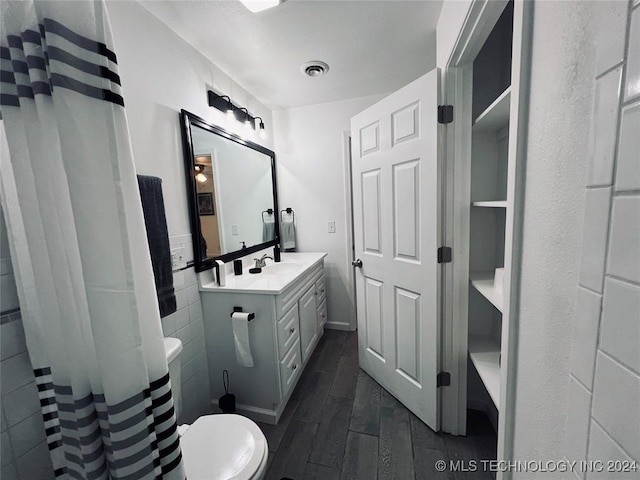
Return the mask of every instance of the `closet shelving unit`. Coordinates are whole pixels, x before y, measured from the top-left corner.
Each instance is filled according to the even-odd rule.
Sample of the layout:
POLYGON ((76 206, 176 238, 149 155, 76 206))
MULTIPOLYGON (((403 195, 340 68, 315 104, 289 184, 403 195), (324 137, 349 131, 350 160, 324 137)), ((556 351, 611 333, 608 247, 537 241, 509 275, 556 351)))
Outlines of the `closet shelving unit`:
POLYGON ((474 366, 468 369, 469 384, 468 405, 475 409, 481 403, 496 423, 500 409, 501 387, 501 353, 505 285, 494 283, 496 268, 505 267, 505 251, 511 247, 505 244, 506 233, 510 227, 507 223, 507 211, 513 207, 507 195, 507 180, 511 162, 509 156, 509 131, 511 104, 511 50, 513 31, 513 3, 508 3, 473 64, 471 174, 470 194, 468 325, 468 344, 469 364, 474 366), (481 379, 472 382, 471 376, 481 379))

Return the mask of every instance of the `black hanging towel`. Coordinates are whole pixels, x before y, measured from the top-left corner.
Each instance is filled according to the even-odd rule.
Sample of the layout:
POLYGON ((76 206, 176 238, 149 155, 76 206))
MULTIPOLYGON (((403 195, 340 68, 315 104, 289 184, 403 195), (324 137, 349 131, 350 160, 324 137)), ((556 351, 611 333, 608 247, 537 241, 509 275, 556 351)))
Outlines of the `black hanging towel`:
POLYGON ((176 299, 173 284, 172 266, 169 239, 162 190, 162 181, 159 177, 137 175, 146 229, 159 305, 160 315, 164 317, 176 311, 176 299))

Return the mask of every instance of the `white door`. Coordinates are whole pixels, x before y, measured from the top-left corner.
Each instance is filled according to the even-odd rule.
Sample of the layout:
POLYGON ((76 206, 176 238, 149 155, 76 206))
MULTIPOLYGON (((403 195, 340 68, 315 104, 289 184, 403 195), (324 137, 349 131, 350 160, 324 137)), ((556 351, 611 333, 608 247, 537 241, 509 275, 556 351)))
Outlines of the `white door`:
POLYGON ((439 270, 437 260, 440 233, 439 184, 437 101, 439 77, 437 68, 352 118, 351 125, 355 249, 356 283, 359 355, 360 367, 434 430, 439 430, 439 402, 436 381, 440 359, 439 270))

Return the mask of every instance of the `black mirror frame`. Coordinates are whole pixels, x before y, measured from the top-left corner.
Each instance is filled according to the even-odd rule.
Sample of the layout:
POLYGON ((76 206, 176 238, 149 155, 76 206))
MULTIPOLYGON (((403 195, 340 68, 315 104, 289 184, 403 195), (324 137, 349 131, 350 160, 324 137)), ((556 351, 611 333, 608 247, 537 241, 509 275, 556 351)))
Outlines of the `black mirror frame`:
POLYGON ((194 256, 194 265, 196 273, 213 268, 216 260, 221 260, 226 263, 236 259, 278 244, 280 240, 280 230, 278 213, 277 188, 275 158, 274 152, 258 144, 247 140, 220 127, 210 124, 200 117, 182 109, 180 115, 187 189, 194 256), (197 205, 197 192, 194 173, 194 154, 191 131, 192 124, 198 127, 269 156, 271 161, 273 201, 275 228, 275 239, 223 254, 219 256, 203 259, 198 254, 201 250, 201 231, 197 205))

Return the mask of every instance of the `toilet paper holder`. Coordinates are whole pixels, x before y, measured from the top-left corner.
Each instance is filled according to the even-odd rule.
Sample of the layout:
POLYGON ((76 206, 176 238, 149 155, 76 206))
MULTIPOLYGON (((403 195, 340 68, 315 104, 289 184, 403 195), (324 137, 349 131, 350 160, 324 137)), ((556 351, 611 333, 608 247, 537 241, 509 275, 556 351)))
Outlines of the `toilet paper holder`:
MULTIPOLYGON (((243 308, 238 306, 234 306, 233 309, 233 310, 230 315, 232 317, 234 313, 239 312, 243 312, 243 308)), ((255 317, 255 313, 250 313, 248 316, 248 321, 250 321, 254 319, 255 317)))

